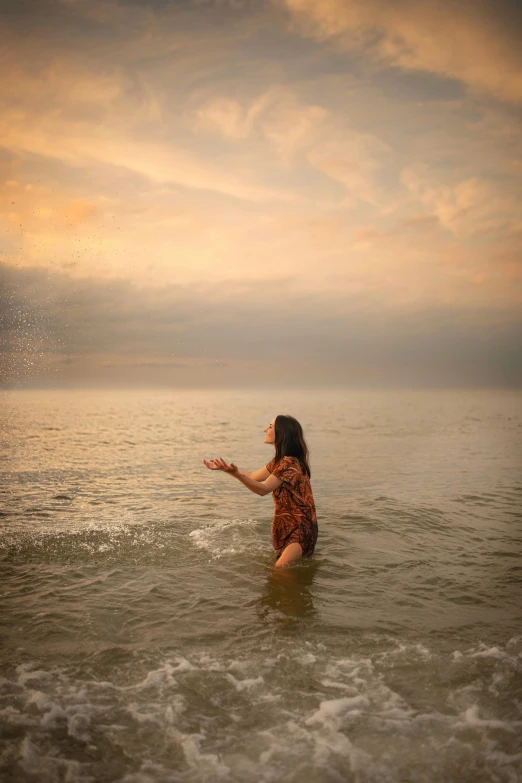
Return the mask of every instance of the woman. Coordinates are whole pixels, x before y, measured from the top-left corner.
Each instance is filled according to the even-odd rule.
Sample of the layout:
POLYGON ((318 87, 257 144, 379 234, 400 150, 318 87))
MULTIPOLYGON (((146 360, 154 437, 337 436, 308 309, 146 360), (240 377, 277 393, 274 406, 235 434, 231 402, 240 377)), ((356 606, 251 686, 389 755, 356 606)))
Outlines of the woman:
POLYGON ((211 470, 221 470, 235 477, 253 492, 261 496, 273 493, 275 512, 272 528, 272 542, 278 558, 275 564, 278 567, 284 566, 302 557, 310 557, 313 553, 317 538, 318 530, 315 506, 310 481, 311 472, 308 463, 308 451, 301 426, 297 420, 291 416, 279 415, 266 427, 264 442, 275 446, 275 457, 264 467, 254 472, 240 471, 234 463, 227 464, 223 458, 208 460, 203 459, 203 463, 211 470))

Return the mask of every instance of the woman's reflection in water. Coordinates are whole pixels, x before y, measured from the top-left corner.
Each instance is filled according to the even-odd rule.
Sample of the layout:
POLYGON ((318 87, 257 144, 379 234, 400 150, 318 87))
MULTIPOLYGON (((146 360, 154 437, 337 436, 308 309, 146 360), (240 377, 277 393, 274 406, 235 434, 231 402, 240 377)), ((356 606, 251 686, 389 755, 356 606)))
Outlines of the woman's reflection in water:
POLYGON ((265 586, 258 600, 258 607, 263 618, 267 616, 270 610, 281 612, 290 617, 300 618, 315 614, 315 610, 311 588, 314 577, 320 566, 319 562, 315 559, 311 561, 303 561, 290 567, 276 568, 269 569, 265 586))

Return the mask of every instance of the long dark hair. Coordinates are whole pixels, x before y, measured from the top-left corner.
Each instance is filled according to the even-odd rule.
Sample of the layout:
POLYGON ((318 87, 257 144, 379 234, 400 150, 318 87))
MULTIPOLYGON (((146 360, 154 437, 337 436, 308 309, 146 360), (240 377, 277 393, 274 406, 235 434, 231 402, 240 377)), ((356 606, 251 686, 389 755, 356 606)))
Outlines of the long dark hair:
POLYGON ((302 428, 300 424, 294 417, 287 415, 278 415, 275 419, 274 425, 275 429, 275 450, 276 448, 275 461, 276 465, 284 456, 290 456, 298 459, 308 476, 311 477, 311 471, 308 462, 308 458, 309 454, 307 445, 305 441, 302 428))

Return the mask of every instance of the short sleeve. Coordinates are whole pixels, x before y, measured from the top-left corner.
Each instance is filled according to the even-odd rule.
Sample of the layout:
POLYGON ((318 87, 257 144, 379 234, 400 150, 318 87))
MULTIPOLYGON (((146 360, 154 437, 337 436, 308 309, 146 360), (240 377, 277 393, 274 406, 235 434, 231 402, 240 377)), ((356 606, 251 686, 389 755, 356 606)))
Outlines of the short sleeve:
POLYGON ((292 457, 283 457, 276 466, 275 463, 275 458, 266 466, 270 473, 278 478, 282 481, 290 481, 296 475, 296 466, 292 457))
POLYGON ((267 466, 265 466, 269 473, 272 473, 273 469, 274 469, 275 459, 274 457, 270 462, 265 465, 267 466))

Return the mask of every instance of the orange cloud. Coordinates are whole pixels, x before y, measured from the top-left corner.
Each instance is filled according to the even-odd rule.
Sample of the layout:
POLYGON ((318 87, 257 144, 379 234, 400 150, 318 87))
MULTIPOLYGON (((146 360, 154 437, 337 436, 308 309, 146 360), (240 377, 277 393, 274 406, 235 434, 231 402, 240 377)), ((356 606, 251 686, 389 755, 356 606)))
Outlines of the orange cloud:
POLYGON ((438 218, 441 224, 455 235, 462 237, 492 233, 512 227, 519 221, 520 211, 520 195, 503 185, 477 177, 470 177, 454 184, 449 184, 440 181, 440 173, 432 170, 425 166, 410 166, 402 171, 401 180, 408 190, 438 218))
MULTIPOLYGON (((371 133, 354 131, 342 113, 333 112, 320 105, 303 101, 296 92, 287 86, 275 85, 253 100, 241 102, 224 97, 203 102, 191 124, 197 133, 216 134, 226 139, 245 141, 255 135, 259 138, 264 138, 277 157, 276 164, 287 170, 306 164, 343 187, 345 191, 344 203, 354 203, 358 200, 377 205, 380 201, 374 175, 390 151, 386 144, 371 133)), ((294 199, 300 194, 294 193, 294 199)))
POLYGON ((74 226, 87 222, 94 219, 100 215, 99 207, 94 203, 82 198, 77 198, 72 200, 61 209, 60 212, 67 225, 74 226))
MULTIPOLYGON (((9 263, 71 269, 75 280, 87 274, 168 283, 288 276, 308 291, 366 290, 386 301, 433 301, 453 294, 457 298, 470 280, 489 279, 488 263, 520 216, 520 191, 515 181, 520 155, 519 127, 512 106, 473 101, 431 100, 420 110, 409 94, 397 96, 397 85, 410 81, 393 74, 390 93, 379 82, 353 74, 314 41, 293 41, 279 31, 273 47, 266 47, 266 23, 281 25, 273 9, 259 14, 246 35, 219 25, 211 32, 192 5, 189 14, 181 4, 124 7, 117 3, 81 0, 76 9, 108 22, 102 39, 57 29, 46 38, 29 25, 25 36, 5 41, 0 100, 0 145, 22 157, 22 165, 0 170, 0 215, 9 237, 2 250, 9 263), (473 251, 447 260, 445 250, 453 243, 473 251), (262 16, 262 36, 251 46, 262 16)), ((490 78, 492 31, 484 32, 485 77, 478 77, 481 57, 470 57, 484 27, 481 0, 477 0, 466 33, 462 19, 450 4, 369 1, 363 5, 337 0, 287 0, 287 6, 309 35, 367 55, 380 66, 423 67, 441 75, 451 74, 477 89, 490 78), (442 53, 432 45, 456 19, 458 23, 442 53), (473 73, 469 76, 455 47, 460 41, 473 73)), ((506 259, 506 274, 516 278, 512 256, 506 259)), ((497 300, 512 294, 498 289, 497 300)))
POLYGON ((469 4, 434 3, 429 0, 364 0, 274 0, 278 4, 286 8, 298 22, 306 35, 321 40, 331 40, 344 49, 369 56, 378 65, 397 66, 409 71, 424 70, 443 76, 460 80, 472 90, 488 94, 518 103, 522 101, 522 50, 515 34, 511 31, 508 21, 502 23, 500 13, 494 15, 484 3, 469 4))

